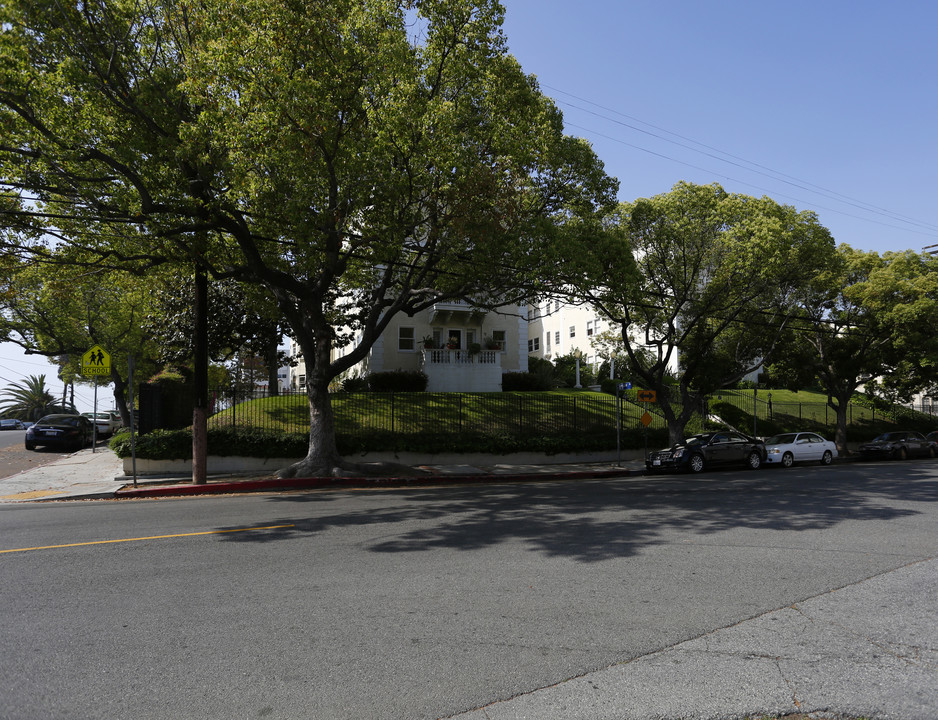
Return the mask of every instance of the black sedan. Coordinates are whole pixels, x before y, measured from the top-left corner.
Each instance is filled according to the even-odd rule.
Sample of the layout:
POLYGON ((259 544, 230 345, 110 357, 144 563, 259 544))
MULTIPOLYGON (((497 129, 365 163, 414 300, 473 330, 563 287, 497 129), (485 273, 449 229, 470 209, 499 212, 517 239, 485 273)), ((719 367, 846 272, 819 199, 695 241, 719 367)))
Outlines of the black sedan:
POLYGON ((766 447, 761 441, 734 431, 721 431, 719 432, 695 435, 669 448, 650 453, 646 459, 646 467, 649 471, 672 470, 685 470, 696 473, 713 466, 738 464, 747 466, 752 469, 758 469, 766 459, 766 447))
POLYGON ((910 457, 936 457, 937 453, 935 443, 928 440, 920 433, 915 431, 895 431, 882 434, 870 442, 862 444, 858 447, 860 455, 870 458, 882 458, 904 460, 910 457))
POLYGON ((93 427, 90 419, 78 415, 60 414, 46 416, 27 429, 25 437, 25 448, 32 451, 38 446, 43 446, 74 450, 79 450, 92 442, 93 432, 93 427))

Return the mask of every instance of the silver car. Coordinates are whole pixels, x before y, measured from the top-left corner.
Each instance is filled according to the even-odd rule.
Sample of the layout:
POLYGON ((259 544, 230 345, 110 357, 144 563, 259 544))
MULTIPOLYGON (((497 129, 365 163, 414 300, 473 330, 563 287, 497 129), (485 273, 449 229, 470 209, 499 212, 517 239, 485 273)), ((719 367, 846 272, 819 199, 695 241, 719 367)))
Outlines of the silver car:
POLYGON ((765 462, 768 465, 779 465, 783 467, 790 467, 796 462, 819 462, 824 465, 829 465, 839 455, 835 444, 812 432, 799 432, 797 433, 783 433, 770 438, 765 441, 767 454, 765 462))

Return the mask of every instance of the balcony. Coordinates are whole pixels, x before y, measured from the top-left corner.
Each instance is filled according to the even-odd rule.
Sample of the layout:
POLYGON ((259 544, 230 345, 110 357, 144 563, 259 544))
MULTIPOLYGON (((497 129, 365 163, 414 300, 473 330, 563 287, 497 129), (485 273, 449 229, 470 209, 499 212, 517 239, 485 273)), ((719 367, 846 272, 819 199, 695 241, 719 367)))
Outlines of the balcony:
POLYGON ((472 305, 462 300, 450 300, 434 304, 430 310, 430 320, 432 324, 463 324, 478 323, 486 315, 487 311, 472 305))
POLYGON ((421 353, 421 368, 428 378, 427 392, 496 392, 501 390, 502 371, 501 364, 501 352, 493 350, 484 350, 474 354, 467 350, 427 349, 421 353))

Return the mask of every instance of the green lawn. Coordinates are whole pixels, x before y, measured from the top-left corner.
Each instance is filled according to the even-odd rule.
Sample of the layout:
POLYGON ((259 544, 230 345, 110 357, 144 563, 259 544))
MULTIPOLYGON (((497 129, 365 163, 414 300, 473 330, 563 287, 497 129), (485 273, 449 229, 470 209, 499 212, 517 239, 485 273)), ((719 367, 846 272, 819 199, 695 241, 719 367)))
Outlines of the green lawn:
MULTIPOLYGON (((335 393, 332 399, 339 434, 363 437, 376 432, 406 435, 431 434, 532 435, 586 435, 616 431, 616 397, 607 394, 573 389, 544 392, 462 393, 335 393)), ((757 434, 762 436, 788 431, 809 429, 832 437, 836 419, 823 394, 811 391, 763 390, 728 390, 716 394, 708 401, 708 412, 729 426, 751 433, 755 406, 757 434)), ((241 403, 210 418, 209 427, 256 427, 289 432, 307 432, 310 425, 306 395, 286 395, 241 403)), ((901 426, 928 431, 936 427, 936 418, 904 410, 895 415, 852 403, 848 411, 848 436, 855 441, 866 439, 880 432, 901 426)), ((650 430, 661 432, 665 426, 657 404, 621 403, 621 428, 634 432, 644 430, 639 420, 647 408, 652 418, 650 430)), ((704 430, 703 416, 696 416, 687 427, 689 433, 704 430)))

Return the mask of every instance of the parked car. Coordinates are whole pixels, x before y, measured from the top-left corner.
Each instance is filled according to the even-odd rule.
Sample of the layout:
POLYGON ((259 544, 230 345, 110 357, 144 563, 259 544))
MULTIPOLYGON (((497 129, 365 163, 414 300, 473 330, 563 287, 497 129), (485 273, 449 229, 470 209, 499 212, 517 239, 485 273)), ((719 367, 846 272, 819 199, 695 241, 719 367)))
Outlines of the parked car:
POLYGON ((18 419, 0 419, 0 430, 12 430, 25 429, 26 425, 22 421, 18 419))
POLYGON ((930 442, 938 444, 938 431, 932 431, 925 435, 926 440, 930 442))
POLYGON ((766 452, 766 463, 770 465, 779 465, 783 467, 790 467, 796 462, 819 462, 824 465, 828 465, 839 455, 835 444, 812 432, 800 432, 780 434, 765 440, 766 452))
POLYGON ((722 431, 718 432, 695 435, 667 449, 651 452, 646 459, 646 468, 652 472, 666 469, 685 470, 696 473, 713 466, 735 464, 745 465, 752 469, 758 469, 764 461, 766 456, 765 446, 761 441, 734 431, 722 431))
POLYGON ((91 443, 93 430, 91 421, 87 418, 76 414, 56 414, 43 417, 26 431, 25 440, 25 449, 32 450, 39 446, 57 447, 67 449, 78 450, 91 443))
POLYGON ((123 426, 120 416, 115 412, 98 412, 96 413, 86 412, 81 415, 94 422, 97 427, 97 434, 101 437, 110 437, 117 430, 123 426))
POLYGON ((936 457, 938 453, 934 442, 927 440, 921 433, 914 431, 895 431, 882 434, 872 441, 859 446, 860 455, 870 458, 888 458, 904 460, 910 457, 936 457))

